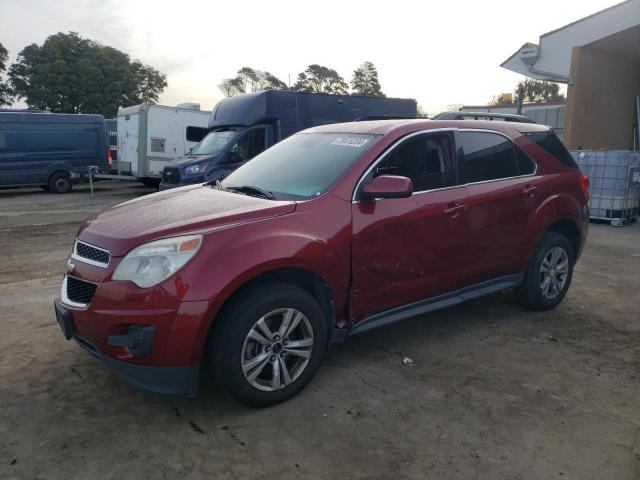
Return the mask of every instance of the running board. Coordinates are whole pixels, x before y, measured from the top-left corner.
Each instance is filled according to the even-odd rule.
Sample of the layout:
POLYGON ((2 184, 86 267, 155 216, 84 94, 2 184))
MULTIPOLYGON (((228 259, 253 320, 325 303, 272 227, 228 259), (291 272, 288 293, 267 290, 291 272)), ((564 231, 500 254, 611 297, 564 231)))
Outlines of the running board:
POLYGON ((502 277, 471 286, 446 294, 398 307, 366 317, 349 330, 349 336, 365 332, 389 324, 437 310, 460 304, 473 299, 520 285, 524 279, 524 274, 517 274, 502 277))

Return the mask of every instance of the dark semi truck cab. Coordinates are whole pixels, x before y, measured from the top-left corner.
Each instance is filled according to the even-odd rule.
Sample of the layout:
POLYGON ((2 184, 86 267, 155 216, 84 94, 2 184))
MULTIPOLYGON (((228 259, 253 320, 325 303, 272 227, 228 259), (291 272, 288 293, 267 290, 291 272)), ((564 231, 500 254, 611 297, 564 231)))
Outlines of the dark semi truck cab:
POLYGON ((219 180, 264 150, 283 139, 301 130, 315 126, 374 118, 415 118, 417 113, 417 102, 412 99, 322 94, 286 91, 263 91, 223 99, 215 106, 210 118, 208 128, 187 127, 187 140, 200 142, 187 156, 170 161, 162 172, 161 190, 192 184, 219 180))

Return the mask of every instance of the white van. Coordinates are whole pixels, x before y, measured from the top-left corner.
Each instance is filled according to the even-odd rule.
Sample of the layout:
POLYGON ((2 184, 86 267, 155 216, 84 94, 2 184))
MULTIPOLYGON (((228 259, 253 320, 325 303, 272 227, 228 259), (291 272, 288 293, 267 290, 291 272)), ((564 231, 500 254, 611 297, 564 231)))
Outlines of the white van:
POLYGON ((122 175, 133 175, 145 183, 151 184, 158 183, 165 164, 170 160, 187 155, 197 143, 186 140, 186 129, 190 126, 207 128, 211 111, 199 111, 199 104, 189 104, 187 108, 180 106, 173 107, 144 103, 119 109, 117 116, 118 158, 113 166, 113 170, 122 175))

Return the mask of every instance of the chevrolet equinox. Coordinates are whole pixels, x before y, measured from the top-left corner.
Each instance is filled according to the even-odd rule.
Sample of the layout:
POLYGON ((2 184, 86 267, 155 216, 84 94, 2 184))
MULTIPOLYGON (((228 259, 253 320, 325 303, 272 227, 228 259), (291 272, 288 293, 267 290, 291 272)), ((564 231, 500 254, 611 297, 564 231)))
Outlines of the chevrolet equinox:
POLYGON ((534 124, 491 121, 385 120, 326 125, 302 131, 271 147, 219 182, 188 186, 135 199, 113 207, 82 223, 71 250, 55 312, 64 335, 110 366, 128 383, 150 393, 196 395, 200 365, 207 365, 220 389, 243 404, 262 407, 286 400, 301 391, 317 371, 328 346, 351 335, 512 287, 524 305, 537 311, 553 308, 563 299, 571 283, 573 268, 585 244, 588 224, 588 181, 550 128, 534 124))

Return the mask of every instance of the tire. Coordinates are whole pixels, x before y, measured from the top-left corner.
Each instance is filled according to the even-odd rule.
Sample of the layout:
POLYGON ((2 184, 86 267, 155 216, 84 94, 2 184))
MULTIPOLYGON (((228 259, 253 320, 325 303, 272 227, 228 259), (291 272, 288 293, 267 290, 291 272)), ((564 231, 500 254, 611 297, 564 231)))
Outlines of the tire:
POLYGON ((161 182, 161 180, 160 179, 152 178, 144 178, 139 180, 147 187, 154 188, 158 189, 161 182))
POLYGON ((547 232, 539 242, 528 266, 523 283, 515 289, 520 302, 525 306, 533 310, 548 310, 557 306, 565 296, 571 283, 575 259, 572 245, 564 235, 554 232, 547 232))
POLYGON ((269 282, 250 287, 231 301, 214 321, 213 331, 208 340, 207 360, 215 381, 223 392, 240 403, 253 407, 265 407, 285 401, 299 393, 311 380, 319 367, 327 347, 327 323, 316 300, 303 289, 281 282, 269 282), (287 317, 290 329, 282 328, 287 317))
POLYGON ((72 189, 72 185, 71 178, 68 172, 57 172, 52 174, 49 178, 48 183, 48 188, 50 192, 60 194, 64 194, 69 193, 72 189))

